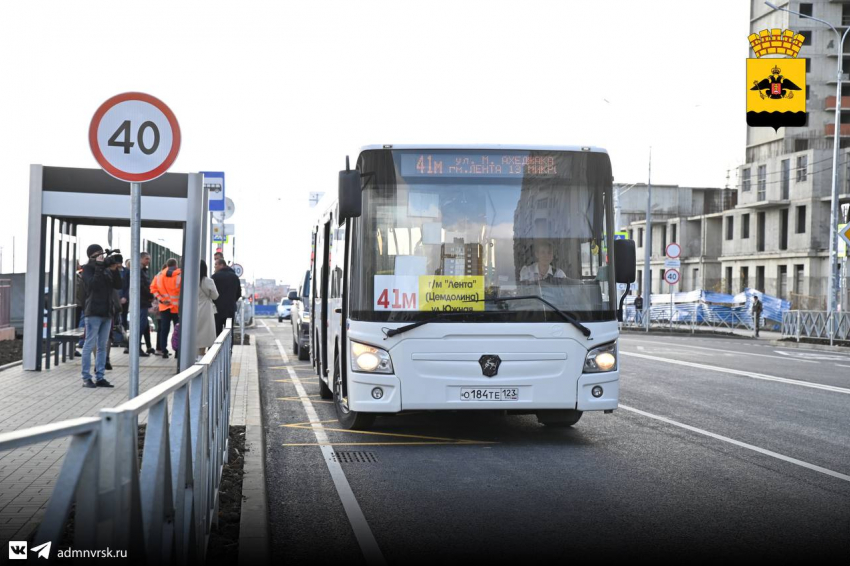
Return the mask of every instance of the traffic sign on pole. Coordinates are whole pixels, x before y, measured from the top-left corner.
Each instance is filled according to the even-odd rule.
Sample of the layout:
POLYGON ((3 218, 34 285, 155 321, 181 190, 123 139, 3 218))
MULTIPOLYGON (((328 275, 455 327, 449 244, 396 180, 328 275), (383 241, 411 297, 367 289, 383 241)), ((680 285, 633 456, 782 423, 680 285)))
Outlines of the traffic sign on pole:
POLYGON ((665 270, 666 269, 677 269, 681 267, 681 260, 677 259, 666 259, 664 263, 665 270))
POLYGON ((96 110, 89 127, 89 146, 96 160, 106 173, 116 178, 130 183, 131 266, 129 307, 130 346, 129 398, 137 397, 139 390, 139 363, 141 332, 141 281, 140 274, 141 183, 155 179, 165 173, 178 157, 181 141, 181 132, 175 115, 162 101, 148 94, 131 92, 117 95, 107 100, 96 110))
POLYGON ((110 98, 99 107, 92 118, 89 129, 89 141, 91 150, 96 160, 105 172, 121 180, 138 183, 153 180, 166 172, 176 159, 180 148, 181 134, 178 122, 172 111, 159 99, 144 93, 125 93, 110 98))
POLYGON ((231 266, 237 276, 241 278, 244 273, 244 271, 243 267, 239 264, 234 263, 231 266))
POLYGON ((224 172, 202 172, 204 179, 204 188, 208 190, 209 197, 208 199, 210 211, 224 211, 225 207, 225 177, 224 172))
POLYGON ((678 283, 680 278, 680 274, 678 270, 674 269, 667 269, 664 276, 666 282, 671 285, 674 285, 678 283))
POLYGON ((672 259, 679 258, 681 252, 681 248, 679 244, 670 242, 666 247, 666 256, 672 259))
POLYGON ((839 227, 838 234, 841 238, 846 244, 846 245, 850 246, 850 224, 845 224, 839 227))

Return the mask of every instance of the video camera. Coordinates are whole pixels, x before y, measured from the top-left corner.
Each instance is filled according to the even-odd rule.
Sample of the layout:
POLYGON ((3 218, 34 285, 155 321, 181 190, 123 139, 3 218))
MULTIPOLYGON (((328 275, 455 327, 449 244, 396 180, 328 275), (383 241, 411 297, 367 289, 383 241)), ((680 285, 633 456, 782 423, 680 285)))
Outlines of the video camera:
POLYGON ((119 265, 124 263, 124 259, 119 249, 105 249, 104 252, 104 260, 95 262, 98 267, 109 267, 113 265, 119 265))

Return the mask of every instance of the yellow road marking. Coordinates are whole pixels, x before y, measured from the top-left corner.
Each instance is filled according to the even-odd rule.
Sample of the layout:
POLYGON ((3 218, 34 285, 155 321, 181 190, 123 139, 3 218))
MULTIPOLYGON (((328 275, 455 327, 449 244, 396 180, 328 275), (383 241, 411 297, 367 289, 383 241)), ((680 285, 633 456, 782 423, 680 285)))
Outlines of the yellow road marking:
POLYGON ((464 441, 436 442, 423 441, 419 442, 371 442, 329 443, 325 444, 313 443, 302 443, 304 444, 288 443, 282 444, 283 447, 329 446, 411 446, 434 445, 467 445, 490 444, 494 444, 494 442, 476 441, 464 441))
MULTIPOLYGON (((294 397, 285 397, 277 398, 278 400, 289 401, 295 401, 300 402, 302 399, 296 396, 294 397)), ((311 402, 316 403, 331 404, 334 402, 331 400, 327 400, 311 399, 311 402)), ((313 395, 307 397, 319 397, 319 395, 313 395)), ((309 428, 308 426, 303 428, 309 428)))
MULTIPOLYGON (((323 427, 324 431, 329 431, 356 434, 391 437, 400 438, 420 439, 424 441, 435 441, 441 444, 458 444, 462 443, 487 444, 494 444, 497 442, 462 439, 418 435, 395 433, 368 431, 362 431, 323 427)), ((308 422, 306 423, 296 423, 279 425, 282 427, 291 428, 312 429, 312 423, 308 422)), ((427 442, 421 442, 418 444, 427 444, 427 442)), ((333 421, 321 421, 324 422, 335 422, 333 421)), ((402 444, 400 443, 389 443, 392 444, 402 444)))

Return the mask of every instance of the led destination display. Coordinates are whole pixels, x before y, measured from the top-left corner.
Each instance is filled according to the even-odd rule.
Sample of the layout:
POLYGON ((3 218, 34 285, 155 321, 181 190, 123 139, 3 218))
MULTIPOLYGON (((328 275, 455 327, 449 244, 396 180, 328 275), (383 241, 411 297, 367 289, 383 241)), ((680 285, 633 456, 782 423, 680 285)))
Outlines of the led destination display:
POLYGON ((519 178, 531 176, 558 176, 558 167, 553 155, 506 154, 490 153, 426 153, 405 153, 401 155, 401 174, 405 177, 473 177, 496 178, 519 178))

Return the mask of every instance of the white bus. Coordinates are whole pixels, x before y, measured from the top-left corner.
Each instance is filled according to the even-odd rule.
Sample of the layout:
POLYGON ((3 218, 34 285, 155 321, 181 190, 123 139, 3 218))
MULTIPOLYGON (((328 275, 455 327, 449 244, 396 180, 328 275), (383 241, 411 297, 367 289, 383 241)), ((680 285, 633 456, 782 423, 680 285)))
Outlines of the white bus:
POLYGON ((510 413, 533 414, 546 426, 572 426, 584 411, 611 411, 618 407, 619 377, 617 344, 622 304, 617 305, 617 283, 632 283, 635 270, 634 242, 613 239, 612 174, 608 152, 590 147, 475 146, 382 146, 363 147, 353 170, 340 171, 338 198, 325 200, 313 232, 311 358, 320 378, 321 397, 333 399, 340 424, 347 429, 367 429, 377 416, 412 410, 504 410, 510 413))

